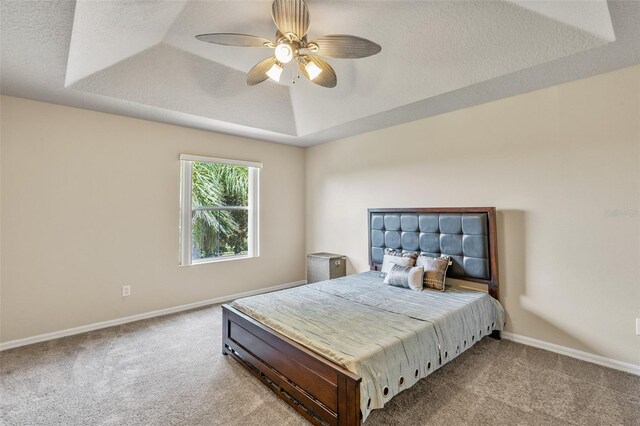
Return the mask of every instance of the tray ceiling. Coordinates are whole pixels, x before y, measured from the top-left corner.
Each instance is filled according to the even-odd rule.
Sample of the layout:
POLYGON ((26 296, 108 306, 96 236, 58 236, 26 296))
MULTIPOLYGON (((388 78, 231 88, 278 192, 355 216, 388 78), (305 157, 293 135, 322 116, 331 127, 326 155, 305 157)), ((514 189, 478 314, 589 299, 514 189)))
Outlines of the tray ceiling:
POLYGON ((275 29, 270 17, 271 1, 115 0, 2 1, 2 94, 18 96, 296 145, 306 146, 508 96, 640 62, 640 32, 634 23, 640 22, 639 2, 573 1, 307 1, 312 16, 311 37, 335 33, 349 33, 370 39, 384 46, 381 54, 361 60, 329 60, 339 76, 336 89, 321 88, 301 79, 292 85, 292 74, 283 73, 282 84, 269 81, 254 87, 245 86, 245 73, 256 63, 272 53, 267 49, 218 46, 197 41, 193 35, 210 32, 234 32, 254 34, 272 39, 275 29))

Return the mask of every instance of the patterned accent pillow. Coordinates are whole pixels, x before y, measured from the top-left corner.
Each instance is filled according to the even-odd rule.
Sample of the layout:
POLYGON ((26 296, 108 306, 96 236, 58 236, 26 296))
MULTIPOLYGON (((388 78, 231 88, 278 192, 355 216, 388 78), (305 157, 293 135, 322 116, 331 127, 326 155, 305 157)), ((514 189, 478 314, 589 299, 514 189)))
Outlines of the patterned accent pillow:
POLYGON ((381 269, 381 276, 383 277, 391 270, 392 264, 395 264, 403 266, 414 266, 415 262, 419 255, 418 252, 403 252, 396 250, 385 248, 383 262, 381 269))
POLYGON ((384 279, 384 283, 390 285, 398 287, 409 288, 416 291, 421 291, 423 288, 423 281, 424 267, 419 267, 401 266, 393 263, 391 269, 384 279))
POLYGON ((424 269, 424 288, 430 288, 441 291, 445 291, 445 282, 447 270, 451 263, 451 257, 446 256, 435 258, 424 256, 419 256, 416 261, 416 266, 422 266, 424 269))

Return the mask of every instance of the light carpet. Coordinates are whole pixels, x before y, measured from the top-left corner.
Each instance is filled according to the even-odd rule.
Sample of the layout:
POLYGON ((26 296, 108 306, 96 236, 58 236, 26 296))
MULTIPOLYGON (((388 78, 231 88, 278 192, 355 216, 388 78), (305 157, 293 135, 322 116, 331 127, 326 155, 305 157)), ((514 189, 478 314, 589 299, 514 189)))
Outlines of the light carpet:
MULTIPOLYGON (((0 423, 5 425, 306 425, 306 421, 233 360, 221 354, 221 311, 219 306, 205 308, 105 329, 6 351, 0 353, 0 423)), ((364 425, 640 425, 640 377, 508 341, 485 338, 455 360, 392 399, 385 408, 373 412, 364 425)))

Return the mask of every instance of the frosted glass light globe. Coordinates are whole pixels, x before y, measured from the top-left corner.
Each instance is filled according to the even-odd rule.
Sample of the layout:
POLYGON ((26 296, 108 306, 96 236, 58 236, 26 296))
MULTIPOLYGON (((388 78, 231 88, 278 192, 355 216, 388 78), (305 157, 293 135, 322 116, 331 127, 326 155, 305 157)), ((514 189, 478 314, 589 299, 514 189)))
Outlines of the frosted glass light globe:
POLYGON ((283 43, 278 45, 275 49, 275 55, 277 60, 281 63, 285 64, 290 62, 293 58, 293 49, 289 44, 283 43))
POLYGON ((275 62, 272 66, 266 73, 268 77, 277 82, 279 81, 281 75, 283 70, 282 66, 276 63, 275 62))
POLYGON ((323 70, 319 67, 313 62, 308 62, 305 67, 305 71, 306 70, 310 80, 314 80, 318 75, 322 73, 323 70))

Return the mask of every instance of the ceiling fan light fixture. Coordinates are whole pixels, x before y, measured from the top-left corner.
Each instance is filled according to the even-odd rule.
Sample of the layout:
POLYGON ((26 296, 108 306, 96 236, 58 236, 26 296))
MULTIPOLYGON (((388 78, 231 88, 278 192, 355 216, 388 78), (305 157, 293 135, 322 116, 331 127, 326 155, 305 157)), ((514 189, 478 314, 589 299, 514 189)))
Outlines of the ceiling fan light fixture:
POLYGON ((372 41, 361 37, 345 34, 330 34, 308 41, 307 36, 310 24, 310 15, 305 0, 273 0, 271 14, 276 28, 275 41, 271 41, 262 37, 237 33, 211 33, 195 35, 198 40, 205 42, 228 46, 269 48, 274 49, 272 56, 264 59, 252 67, 247 74, 246 83, 251 87, 270 79, 279 82, 285 65, 294 62, 298 72, 304 76, 315 84, 327 88, 334 88, 337 84, 337 77, 334 69, 322 57, 349 59, 365 58, 380 53, 383 47, 372 41))
POLYGON ((284 68, 278 63, 274 63, 272 66, 266 73, 268 77, 277 82, 279 82, 280 77, 284 68))
POLYGON ((289 63, 293 59, 294 55, 294 51, 291 45, 287 43, 282 43, 277 45, 275 49, 275 55, 278 61, 284 64, 289 63))
POLYGON ((317 76, 321 74, 323 70, 319 67, 313 62, 309 61, 305 66, 305 69, 309 77, 309 79, 313 81, 317 76))

